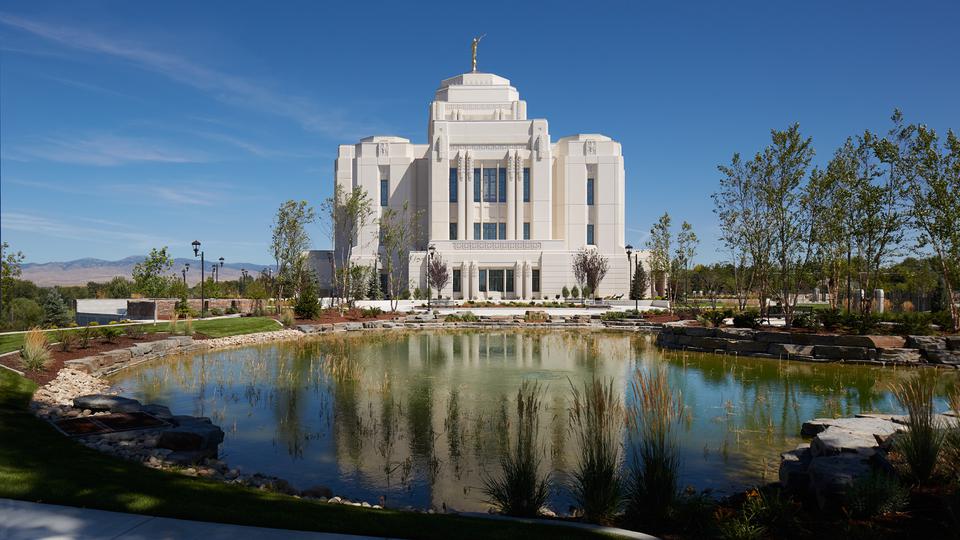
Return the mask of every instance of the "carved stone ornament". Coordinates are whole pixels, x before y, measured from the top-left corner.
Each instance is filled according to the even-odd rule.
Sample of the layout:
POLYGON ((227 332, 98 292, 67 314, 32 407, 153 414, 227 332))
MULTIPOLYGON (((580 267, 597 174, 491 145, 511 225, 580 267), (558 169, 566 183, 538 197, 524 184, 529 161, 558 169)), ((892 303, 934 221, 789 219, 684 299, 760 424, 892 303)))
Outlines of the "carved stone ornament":
POLYGON ((377 157, 389 157, 389 142, 377 142, 377 157))
POLYGON ((597 142, 593 140, 586 140, 585 143, 585 155, 597 155, 597 142))

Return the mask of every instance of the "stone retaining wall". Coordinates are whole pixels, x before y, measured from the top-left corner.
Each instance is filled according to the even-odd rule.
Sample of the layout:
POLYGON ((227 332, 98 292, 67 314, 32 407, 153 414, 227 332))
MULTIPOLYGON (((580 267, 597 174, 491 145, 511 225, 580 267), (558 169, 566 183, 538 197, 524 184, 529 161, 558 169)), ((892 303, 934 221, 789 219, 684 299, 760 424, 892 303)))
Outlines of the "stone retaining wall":
POLYGON ((871 335, 865 336, 792 333, 735 328, 709 328, 667 324, 663 327, 657 338, 657 345, 668 348, 785 359, 815 361, 838 361, 859 363, 911 365, 924 364, 935 364, 947 367, 960 368, 960 336, 899 336, 871 335))

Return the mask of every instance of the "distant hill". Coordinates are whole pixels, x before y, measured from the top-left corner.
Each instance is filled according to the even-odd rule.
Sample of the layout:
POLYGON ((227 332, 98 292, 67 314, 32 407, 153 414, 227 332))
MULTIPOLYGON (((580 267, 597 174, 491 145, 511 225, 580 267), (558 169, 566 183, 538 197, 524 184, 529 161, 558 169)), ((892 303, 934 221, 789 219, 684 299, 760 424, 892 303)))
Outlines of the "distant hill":
MULTIPOLYGON (((22 265, 22 278, 42 286, 61 285, 86 285, 89 281, 104 282, 118 276, 131 278, 133 266, 144 260, 145 255, 128 257, 114 261, 92 258, 85 258, 62 262, 34 263, 26 263, 22 265)), ((268 265, 249 263, 225 263, 220 275, 221 279, 234 280, 240 277, 242 267, 252 274, 258 273, 268 265)), ((200 259, 177 258, 171 271, 178 276, 185 263, 191 264, 187 276, 188 283, 197 283, 200 279, 200 259)), ((212 266, 212 262, 207 260, 207 274, 212 266)))

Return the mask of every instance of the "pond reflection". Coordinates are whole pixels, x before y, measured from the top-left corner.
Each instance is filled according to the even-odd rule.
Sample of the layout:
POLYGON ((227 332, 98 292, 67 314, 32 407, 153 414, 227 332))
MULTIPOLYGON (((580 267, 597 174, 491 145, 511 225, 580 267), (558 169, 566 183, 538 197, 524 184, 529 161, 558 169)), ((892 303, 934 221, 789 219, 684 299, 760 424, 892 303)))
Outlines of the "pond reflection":
MULTIPOLYGON (((329 335, 297 343, 284 343, 171 358, 117 373, 112 382, 130 397, 168 405, 174 413, 208 416, 226 431, 221 454, 233 468, 283 477, 300 489, 322 484, 342 496, 376 503, 383 495, 388 505, 485 510, 481 488, 484 471, 496 472, 499 453, 512 430, 513 398, 522 380, 535 379, 545 387, 540 440, 544 442, 545 462, 560 485, 578 457, 568 430, 569 389, 593 378, 610 378, 629 403, 629 379, 634 370, 667 365, 671 387, 683 392, 690 419, 681 434, 682 484, 722 493, 775 478, 779 453, 798 444, 800 424, 811 417, 898 411, 888 386, 910 374, 911 370, 847 365, 791 363, 763 359, 663 351, 653 345, 652 336, 610 332, 503 331, 448 331, 444 332, 329 335)), ((571 499, 562 486, 551 495, 551 507, 565 511, 571 499)), ((941 377, 945 385, 957 379, 952 372, 941 377)))

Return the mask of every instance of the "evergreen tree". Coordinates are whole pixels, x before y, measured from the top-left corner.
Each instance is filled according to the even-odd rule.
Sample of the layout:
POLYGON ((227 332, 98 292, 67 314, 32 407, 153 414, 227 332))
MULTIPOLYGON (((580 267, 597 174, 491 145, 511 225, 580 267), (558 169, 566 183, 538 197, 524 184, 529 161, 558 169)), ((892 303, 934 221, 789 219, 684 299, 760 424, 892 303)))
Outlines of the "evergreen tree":
POLYGON ((298 318, 307 319, 312 319, 317 317, 320 311, 320 307, 316 280, 311 272, 308 270, 303 274, 303 279, 299 287, 300 293, 294 305, 294 312, 298 318))
POLYGON ((380 286, 379 274, 375 271, 371 271, 370 276, 367 295, 370 300, 382 300, 384 296, 380 286))
POLYGON ((58 290, 54 288, 47 291, 44 296, 42 306, 44 314, 43 321, 44 325, 60 327, 68 325, 72 319, 70 311, 58 290))
POLYGON ((631 285, 630 295, 630 299, 637 300, 645 298, 645 294, 648 287, 648 280, 646 272, 644 269, 642 264, 637 264, 636 266, 631 285))

